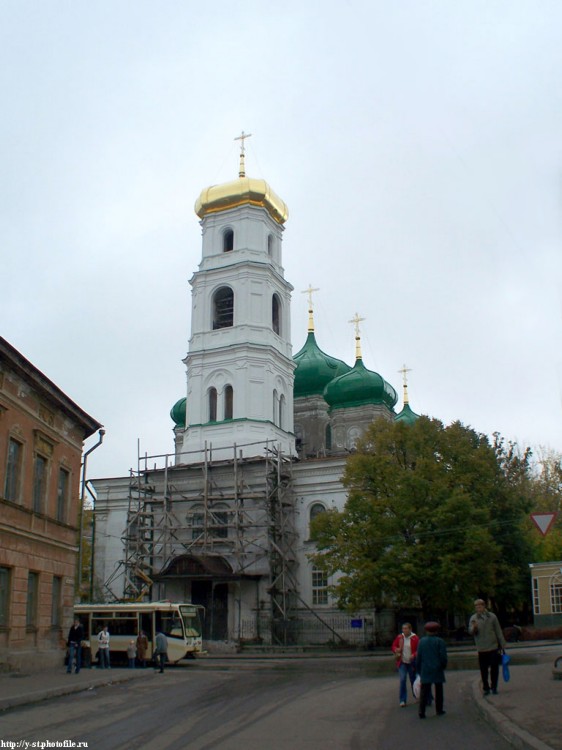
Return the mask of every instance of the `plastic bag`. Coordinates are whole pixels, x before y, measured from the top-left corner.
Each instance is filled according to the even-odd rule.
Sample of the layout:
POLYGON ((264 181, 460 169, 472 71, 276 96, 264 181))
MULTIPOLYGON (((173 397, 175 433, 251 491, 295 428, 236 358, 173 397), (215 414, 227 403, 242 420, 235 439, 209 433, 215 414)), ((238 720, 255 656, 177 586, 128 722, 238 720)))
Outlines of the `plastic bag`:
POLYGON ((509 662, 511 661, 511 657, 508 654, 504 652, 501 657, 502 663, 502 675, 505 682, 509 682, 510 678, 509 662))
POLYGON ((419 699, 421 690, 421 679, 419 674, 418 674, 415 679, 412 687, 414 696, 417 699, 419 699))

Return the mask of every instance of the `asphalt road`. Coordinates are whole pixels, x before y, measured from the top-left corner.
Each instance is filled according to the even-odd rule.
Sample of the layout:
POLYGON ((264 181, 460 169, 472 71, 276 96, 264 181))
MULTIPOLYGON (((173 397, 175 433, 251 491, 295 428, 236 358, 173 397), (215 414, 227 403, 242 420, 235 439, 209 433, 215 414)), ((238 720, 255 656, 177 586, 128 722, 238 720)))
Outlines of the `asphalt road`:
POLYGON ((303 659, 263 664, 247 662, 223 669, 198 668, 196 664, 170 669, 162 675, 151 673, 147 678, 103 687, 7 712, 0 720, 0 740, 87 742, 88 750, 121 750, 127 748, 138 750, 304 750, 395 750, 411 746, 418 750, 450 749, 506 750, 510 747, 479 716, 470 698, 470 684, 476 677, 476 672, 452 672, 448 674, 445 695, 446 717, 436 717, 430 708, 426 721, 420 721, 414 702, 405 709, 398 707, 398 677, 376 677, 367 659, 303 659))

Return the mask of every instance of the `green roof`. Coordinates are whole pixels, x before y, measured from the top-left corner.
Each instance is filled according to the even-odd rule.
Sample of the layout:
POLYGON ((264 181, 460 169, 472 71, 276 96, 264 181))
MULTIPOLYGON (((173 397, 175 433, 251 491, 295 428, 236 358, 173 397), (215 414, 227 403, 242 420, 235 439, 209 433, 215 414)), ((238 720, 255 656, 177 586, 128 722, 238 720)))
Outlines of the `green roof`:
POLYGON ((183 397, 176 402, 172 408, 170 412, 170 417, 174 422, 176 427, 185 428, 186 422, 186 397, 183 397))
POLYGON ((324 397, 332 409, 346 408, 370 404, 384 404, 392 409, 397 401, 397 394, 393 387, 377 373, 369 370, 364 366, 362 359, 358 357, 354 367, 347 372, 331 381, 324 390, 324 397))
POLYGON ((413 424, 419 417, 410 407, 408 403, 405 403, 400 413, 395 417, 395 421, 400 421, 406 424, 413 424))
POLYGON ((303 348, 292 358, 297 365, 294 375, 294 398, 316 395, 322 395, 327 384, 335 378, 351 370, 350 366, 340 360, 326 354, 318 347, 313 330, 309 332, 303 348))

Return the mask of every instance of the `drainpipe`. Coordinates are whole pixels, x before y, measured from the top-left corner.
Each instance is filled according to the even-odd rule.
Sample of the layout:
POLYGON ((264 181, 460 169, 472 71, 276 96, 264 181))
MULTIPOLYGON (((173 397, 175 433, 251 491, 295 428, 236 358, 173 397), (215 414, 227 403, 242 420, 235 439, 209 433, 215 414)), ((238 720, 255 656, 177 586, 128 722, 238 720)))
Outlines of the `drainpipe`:
MULTIPOLYGON (((99 429, 99 441, 86 451, 83 456, 80 501, 81 505, 80 510, 79 539, 78 570, 77 568, 76 578, 78 594, 80 593, 82 578, 83 548, 84 507, 85 497, 87 463, 87 459, 89 455, 102 444, 105 433, 105 429, 99 429)), ((93 554, 93 545, 92 547, 92 556, 93 554)))

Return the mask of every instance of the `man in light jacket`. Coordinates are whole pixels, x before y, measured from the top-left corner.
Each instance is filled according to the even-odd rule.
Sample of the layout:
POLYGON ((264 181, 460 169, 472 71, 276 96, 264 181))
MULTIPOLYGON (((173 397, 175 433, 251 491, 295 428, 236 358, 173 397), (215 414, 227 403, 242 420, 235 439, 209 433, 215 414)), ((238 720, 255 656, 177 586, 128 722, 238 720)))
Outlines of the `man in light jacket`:
POLYGON ((474 603, 476 612, 471 616, 469 623, 469 632, 474 638, 477 651, 484 695, 497 694, 500 659, 500 650, 506 648, 506 642, 497 617, 486 609, 485 601, 477 598, 474 603))

